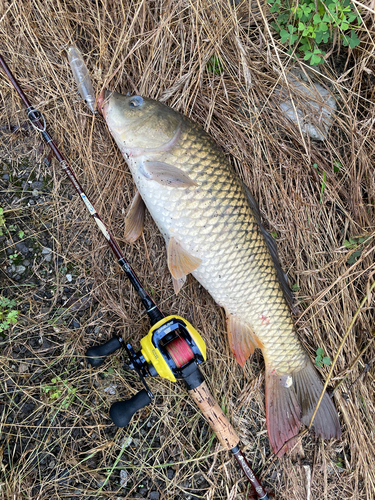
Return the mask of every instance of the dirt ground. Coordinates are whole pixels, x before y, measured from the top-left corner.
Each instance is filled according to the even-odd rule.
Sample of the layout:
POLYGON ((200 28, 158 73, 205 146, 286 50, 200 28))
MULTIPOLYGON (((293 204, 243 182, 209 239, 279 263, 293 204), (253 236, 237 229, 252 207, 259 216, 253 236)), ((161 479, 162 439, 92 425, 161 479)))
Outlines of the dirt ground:
MULTIPOLYGON (((164 311, 186 317, 200 331, 208 346, 208 359, 203 368, 212 391, 240 435, 242 447, 250 464, 278 499, 375 499, 374 296, 370 289, 374 282, 375 190, 374 155, 374 15, 372 2, 363 2, 360 46, 352 51, 337 44, 325 64, 311 72, 301 61, 293 62, 270 28, 270 14, 265 4, 178 0, 174 1, 4 0, 0 6, 0 51, 31 102, 43 112, 51 135, 69 160, 83 186, 149 292, 164 311), (67 45, 76 44, 85 56, 97 92, 104 87, 156 98, 200 123, 215 139, 258 201, 265 226, 276 239, 282 263, 300 306, 295 318, 298 335, 313 360, 319 347, 332 361, 339 352, 329 384, 340 419, 343 438, 326 442, 310 433, 301 440, 305 456, 274 458, 266 431, 264 399, 264 361, 258 349, 242 371, 231 355, 227 340, 224 312, 191 275, 177 297, 166 264, 165 243, 148 213, 143 236, 132 246, 124 240, 124 216, 136 190, 130 173, 101 116, 93 116, 77 93, 66 56, 67 45), (288 120, 279 105, 286 95, 320 127, 322 116, 310 112, 305 97, 291 91, 287 77, 292 67, 304 70, 308 79, 321 84, 333 97, 337 108, 326 141, 314 141, 288 120)), ((0 228, 0 297, 14 301, 0 311, 17 311, 17 323, 0 333, 0 496, 3 500, 116 499, 148 498, 153 500, 246 499, 248 487, 230 454, 223 451, 206 422, 188 398, 182 385, 161 379, 150 380, 156 403, 137 414, 127 429, 117 429, 108 418, 111 402, 129 397, 142 388, 134 374, 123 370, 124 356, 119 352, 98 369, 89 368, 84 359, 85 349, 118 333, 136 346, 148 330, 148 320, 140 302, 114 260, 101 235, 46 146, 28 124, 22 104, 2 72, 0 79, 0 228)), ((325 379, 330 369, 325 365, 320 371, 325 379)))

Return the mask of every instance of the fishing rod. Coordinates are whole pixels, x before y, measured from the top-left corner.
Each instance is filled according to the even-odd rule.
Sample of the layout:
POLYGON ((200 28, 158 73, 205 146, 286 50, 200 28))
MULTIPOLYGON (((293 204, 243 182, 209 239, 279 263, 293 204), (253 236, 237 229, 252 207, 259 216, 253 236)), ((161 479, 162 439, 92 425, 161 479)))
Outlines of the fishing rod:
POLYGON ((173 382, 180 378, 184 381, 189 394, 204 415, 223 447, 232 452, 251 484, 260 500, 269 500, 269 497, 258 479, 255 475, 239 447, 240 440, 231 424, 211 394, 198 365, 206 360, 206 346, 201 336, 187 320, 175 315, 165 316, 147 293, 116 242, 78 181, 70 165, 47 131, 45 118, 42 113, 31 105, 0 53, 0 64, 26 107, 27 118, 34 129, 41 134, 44 140, 49 146, 93 218, 123 270, 143 303, 151 324, 151 328, 146 336, 140 340, 141 350, 136 354, 130 343, 125 342, 121 337, 114 337, 104 344, 86 350, 86 358, 91 366, 98 367, 106 360, 107 356, 124 346, 130 362, 128 366, 138 374, 144 388, 128 400, 113 403, 110 409, 110 416, 114 424, 119 427, 125 427, 129 423, 135 412, 151 403, 154 397, 147 384, 145 378, 159 375, 173 382))

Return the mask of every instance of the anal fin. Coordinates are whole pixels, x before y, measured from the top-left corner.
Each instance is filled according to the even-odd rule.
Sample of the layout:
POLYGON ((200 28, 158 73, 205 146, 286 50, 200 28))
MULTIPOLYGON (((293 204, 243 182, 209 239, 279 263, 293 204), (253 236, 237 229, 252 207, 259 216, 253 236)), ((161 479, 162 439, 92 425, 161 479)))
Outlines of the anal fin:
POLYGON ((145 205, 143 200, 138 191, 137 191, 134 197, 128 212, 125 219, 125 239, 130 243, 134 243, 142 233, 144 224, 145 210, 145 205))
POLYGON ((226 311, 227 333, 231 350, 239 364, 243 367, 249 356, 254 352, 255 348, 263 348, 263 345, 255 334, 251 327, 241 322, 235 315, 231 314, 226 311))
POLYGON ((171 237, 168 245, 167 252, 168 266, 173 278, 176 280, 180 280, 187 277, 186 276, 190 273, 199 267, 202 261, 200 258, 193 256, 187 252, 175 238, 171 237))

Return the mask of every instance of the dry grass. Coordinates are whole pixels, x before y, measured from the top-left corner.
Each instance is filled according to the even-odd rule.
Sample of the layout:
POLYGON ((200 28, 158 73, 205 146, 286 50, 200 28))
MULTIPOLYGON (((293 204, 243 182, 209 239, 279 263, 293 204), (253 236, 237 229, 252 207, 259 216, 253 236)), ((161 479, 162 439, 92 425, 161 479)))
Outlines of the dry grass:
MULTIPOLYGON (((353 52, 337 48, 316 78, 333 93, 339 108, 327 142, 313 142, 285 119, 278 108, 280 86, 289 92, 285 77, 293 63, 268 28, 264 4, 245 0, 236 10, 229 2, 180 0, 170 1, 13 0, 0 3, 1 51, 33 104, 43 111, 53 137, 70 160, 80 180, 140 276, 164 311, 186 316, 207 340, 209 357, 205 370, 213 391, 241 435, 249 460, 257 471, 265 470, 271 457, 266 434, 262 361, 258 353, 242 372, 229 354, 222 311, 192 277, 177 298, 166 266, 164 243, 149 215, 143 237, 132 248, 124 240, 124 211, 135 191, 126 165, 100 118, 91 116, 78 98, 64 51, 66 44, 76 43, 86 56, 96 90, 111 80, 110 87, 124 93, 129 91, 159 99, 202 124, 223 148, 257 199, 269 230, 276 232, 281 259, 292 284, 298 284, 302 311, 296 321, 300 338, 312 356, 322 346, 332 359, 352 318, 374 278, 375 219, 374 128, 374 12, 363 9, 362 45, 353 52), (350 266, 344 240, 357 236, 370 236, 358 261, 350 266), (207 63, 213 54, 220 58, 224 70, 221 75, 207 70, 207 63), (340 172, 334 172, 334 162, 341 162, 340 172), (327 184, 321 197, 323 172, 327 184)), ((80 365, 79 358, 98 335, 92 328, 101 327, 102 340, 117 331, 137 344, 149 326, 139 301, 117 266, 77 196, 69 200, 64 176, 53 162, 53 195, 47 211, 32 213, 35 220, 49 221, 55 254, 74 267, 74 275, 93 285, 92 294, 99 303, 95 315, 87 314, 81 328, 73 331, 63 324, 54 331, 24 287, 12 284, 18 302, 27 301, 34 306, 22 318, 22 329, 9 332, 1 355, 2 415, 0 452, 3 456, 0 489, 3 499, 134 498, 144 481, 160 492, 160 499, 189 498, 183 494, 190 491, 202 498, 244 498, 244 483, 229 455, 221 451, 179 385, 156 380, 151 382, 153 392, 159 395, 151 416, 144 422, 145 413, 137 416, 126 430, 115 430, 107 417, 111 397, 102 391, 104 374, 120 388, 116 398, 130 396, 138 387, 131 375, 124 373, 116 356, 97 372, 80 365), (36 378, 13 375, 14 348, 28 348, 24 361, 43 369, 36 378), (61 397, 54 402, 41 396, 41 389, 59 374, 65 382, 61 397), (42 336, 55 340, 47 351, 34 348, 30 340, 42 336), (119 490, 119 467, 128 470, 128 490, 119 490), (35 403, 34 411, 25 418, 19 408, 24 400, 35 403), (75 397, 65 410, 62 405, 72 388, 78 388, 75 397), (167 479, 166 462, 175 466, 174 479, 167 479), (139 439, 125 449, 124 435, 139 439), (14 381, 13 389, 8 392, 8 376, 14 381)), ((374 336, 374 299, 370 297, 358 318, 337 362, 331 387, 347 377, 334 395, 344 434, 339 442, 322 442, 311 435, 303 440, 306 461, 292 462, 289 456, 274 462, 267 474, 267 483, 275 489, 277 499, 306 499, 306 463, 312 470, 311 498, 369 499, 375 497, 375 392, 373 363, 368 374, 349 386, 375 358, 375 342, 358 357, 374 336)), ((0 80, 0 125, 26 120, 19 99, 3 76, 0 80)), ((40 139, 34 139, 25 155, 35 161, 35 170, 40 169, 40 139)), ((19 138, 2 145, 1 157, 19 157, 19 138)), ((63 293, 64 280, 56 263, 54 288, 56 298, 63 293)), ((293 96, 296 106, 305 106, 300 97, 293 96)))

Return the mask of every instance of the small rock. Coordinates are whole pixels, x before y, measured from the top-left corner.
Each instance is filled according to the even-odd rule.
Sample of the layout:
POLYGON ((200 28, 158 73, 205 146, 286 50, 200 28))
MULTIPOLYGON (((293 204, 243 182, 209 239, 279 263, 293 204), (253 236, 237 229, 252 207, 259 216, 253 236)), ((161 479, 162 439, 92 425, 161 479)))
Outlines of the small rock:
POLYGON ((104 392, 105 392, 111 395, 115 395, 116 393, 116 389, 117 385, 113 384, 109 386, 105 388, 104 387, 104 392))
POLYGON ((39 194, 38 190, 34 189, 32 192, 32 196, 37 197, 39 197, 40 193, 39 194))
POLYGON ((30 265, 30 261, 29 260, 25 260, 23 263, 25 267, 26 265, 26 267, 30 265))
POLYGON ((297 73, 296 75, 291 74, 287 75, 290 90, 292 94, 304 96, 307 106, 301 109, 296 105, 295 109, 290 99, 279 103, 280 109, 287 118, 294 123, 298 124, 305 135, 309 134, 312 139, 323 141, 327 138, 328 133, 333 121, 333 115, 337 108, 335 99, 328 90, 318 83, 307 84, 302 82, 301 74, 297 73))
POLYGON ((52 254, 46 254, 44 260, 47 262, 51 262, 52 258, 52 254))
POLYGON ((10 178, 9 174, 5 174, 1 177, 5 180, 9 180, 10 178))
POLYGON ((72 278, 73 279, 71 274, 67 274, 66 277, 66 278, 68 282, 72 282, 72 278))
POLYGON ((38 181, 34 181, 31 186, 34 189, 42 189, 43 187, 43 182, 38 181))
POLYGON ((149 497, 150 500, 159 500, 160 496, 159 492, 155 491, 151 491, 153 492, 150 492, 149 497))
POLYGON ((25 255, 29 252, 29 248, 23 242, 19 242, 15 244, 15 245, 18 251, 25 255))
POLYGON ((174 475, 175 475, 175 471, 172 469, 167 469, 167 476, 169 480, 173 479, 174 475))
POLYGON ((125 488, 127 486, 128 478, 128 474, 127 470, 123 469, 120 472, 120 484, 122 488, 125 488))
POLYGON ((123 447, 121 448, 126 448, 132 444, 133 440, 133 438, 129 436, 126 436, 123 441, 121 446, 123 447))
POLYGON ((21 274, 25 272, 26 268, 25 266, 21 265, 15 267, 17 268, 15 269, 17 273, 21 274))
POLYGON ((80 324, 76 319, 73 319, 71 324, 72 328, 76 329, 80 328, 81 325, 80 324))
POLYGON ((19 373, 24 373, 28 372, 28 364, 24 363, 20 363, 18 370, 19 373))
POLYGON ((48 247, 43 247, 42 251, 42 255, 47 255, 51 253, 52 253, 52 249, 48 247))

